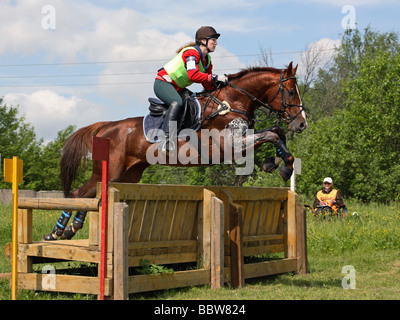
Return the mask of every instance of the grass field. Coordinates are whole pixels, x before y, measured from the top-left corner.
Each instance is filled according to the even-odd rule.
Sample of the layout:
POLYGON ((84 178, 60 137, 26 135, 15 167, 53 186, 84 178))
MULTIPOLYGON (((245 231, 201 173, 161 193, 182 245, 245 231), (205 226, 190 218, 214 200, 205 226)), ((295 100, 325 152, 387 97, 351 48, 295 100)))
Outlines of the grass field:
MULTIPOLYGON (((167 290, 131 295, 130 299, 141 300, 148 299, 179 300, 183 299, 224 300, 246 299, 261 300, 358 300, 400 300, 400 209, 395 205, 364 204, 353 201, 346 201, 351 215, 341 220, 317 220, 307 213, 307 233, 309 273, 303 276, 292 274, 288 274, 259 278, 246 281, 246 286, 241 289, 234 289, 227 287, 213 291, 206 286, 167 290), (347 265, 354 266, 356 285, 355 289, 343 289, 342 282, 347 273, 342 273, 342 268, 347 265), (353 211, 358 214, 352 215, 353 211)), ((3 252, 4 245, 11 240, 11 206, 0 206, 0 273, 6 273, 12 270, 3 252)), ((40 300, 45 299, 78 300, 88 299, 95 300, 97 296, 85 295, 48 293, 19 290, 19 299, 40 300)), ((34 211, 34 240, 40 239, 43 234, 51 231, 59 214, 34 211)), ((0 279, 0 300, 8 300, 11 296, 8 279, 0 279)), ((78 235, 83 238, 87 236, 87 225, 78 235)))

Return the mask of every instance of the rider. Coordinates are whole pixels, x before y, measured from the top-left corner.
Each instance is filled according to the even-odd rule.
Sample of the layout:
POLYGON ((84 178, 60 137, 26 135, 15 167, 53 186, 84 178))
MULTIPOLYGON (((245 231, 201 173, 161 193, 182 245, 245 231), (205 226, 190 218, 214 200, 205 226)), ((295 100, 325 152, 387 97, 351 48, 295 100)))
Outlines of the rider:
POLYGON ((212 90, 220 83, 226 84, 228 80, 225 75, 212 75, 212 66, 210 52, 214 52, 217 45, 217 40, 220 35, 212 26, 203 26, 197 30, 195 37, 196 42, 189 45, 180 50, 177 55, 162 68, 158 72, 157 76, 154 83, 154 91, 157 97, 169 106, 164 122, 163 129, 165 134, 165 138, 164 142, 160 144, 160 151, 171 154, 175 153, 176 146, 174 145, 173 138, 176 133, 170 125, 172 121, 177 121, 182 111, 183 101, 180 95, 185 88, 193 83, 201 83, 206 91, 212 90))

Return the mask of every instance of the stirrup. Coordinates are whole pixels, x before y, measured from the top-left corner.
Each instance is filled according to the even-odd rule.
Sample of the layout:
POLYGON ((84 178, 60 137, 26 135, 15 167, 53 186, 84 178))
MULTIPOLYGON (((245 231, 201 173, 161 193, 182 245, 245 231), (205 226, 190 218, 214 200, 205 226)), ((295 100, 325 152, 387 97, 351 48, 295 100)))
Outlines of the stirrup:
POLYGON ((160 144, 159 151, 160 151, 165 154, 172 156, 175 155, 176 150, 174 142, 168 139, 165 140, 165 141, 160 144))

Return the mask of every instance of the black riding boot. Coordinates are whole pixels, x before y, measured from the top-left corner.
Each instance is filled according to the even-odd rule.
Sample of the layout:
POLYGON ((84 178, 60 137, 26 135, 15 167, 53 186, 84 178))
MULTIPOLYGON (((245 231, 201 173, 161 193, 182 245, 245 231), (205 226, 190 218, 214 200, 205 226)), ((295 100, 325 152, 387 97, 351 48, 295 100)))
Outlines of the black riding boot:
POLYGON ((176 147, 175 143, 177 134, 177 128, 178 122, 182 107, 177 101, 173 101, 170 105, 163 123, 163 128, 165 135, 165 141, 161 143, 159 148, 161 152, 172 155, 174 155, 176 151, 176 147), (177 125, 171 128, 170 126, 174 120, 177 125))

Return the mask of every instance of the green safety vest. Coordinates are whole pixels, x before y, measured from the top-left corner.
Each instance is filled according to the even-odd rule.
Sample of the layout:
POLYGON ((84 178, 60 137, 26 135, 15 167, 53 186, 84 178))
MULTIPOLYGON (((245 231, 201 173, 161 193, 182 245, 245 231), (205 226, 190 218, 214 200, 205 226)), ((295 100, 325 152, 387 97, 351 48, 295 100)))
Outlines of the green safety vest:
MULTIPOLYGON (((169 62, 164 66, 164 69, 177 85, 181 88, 184 88, 194 83, 189 80, 185 64, 182 58, 183 53, 188 50, 193 49, 198 50, 194 47, 188 47, 183 49, 169 62)), ((211 57, 207 54, 207 64, 206 68, 203 64, 202 54, 200 51, 200 55, 199 72, 205 73, 211 61, 211 57)))

